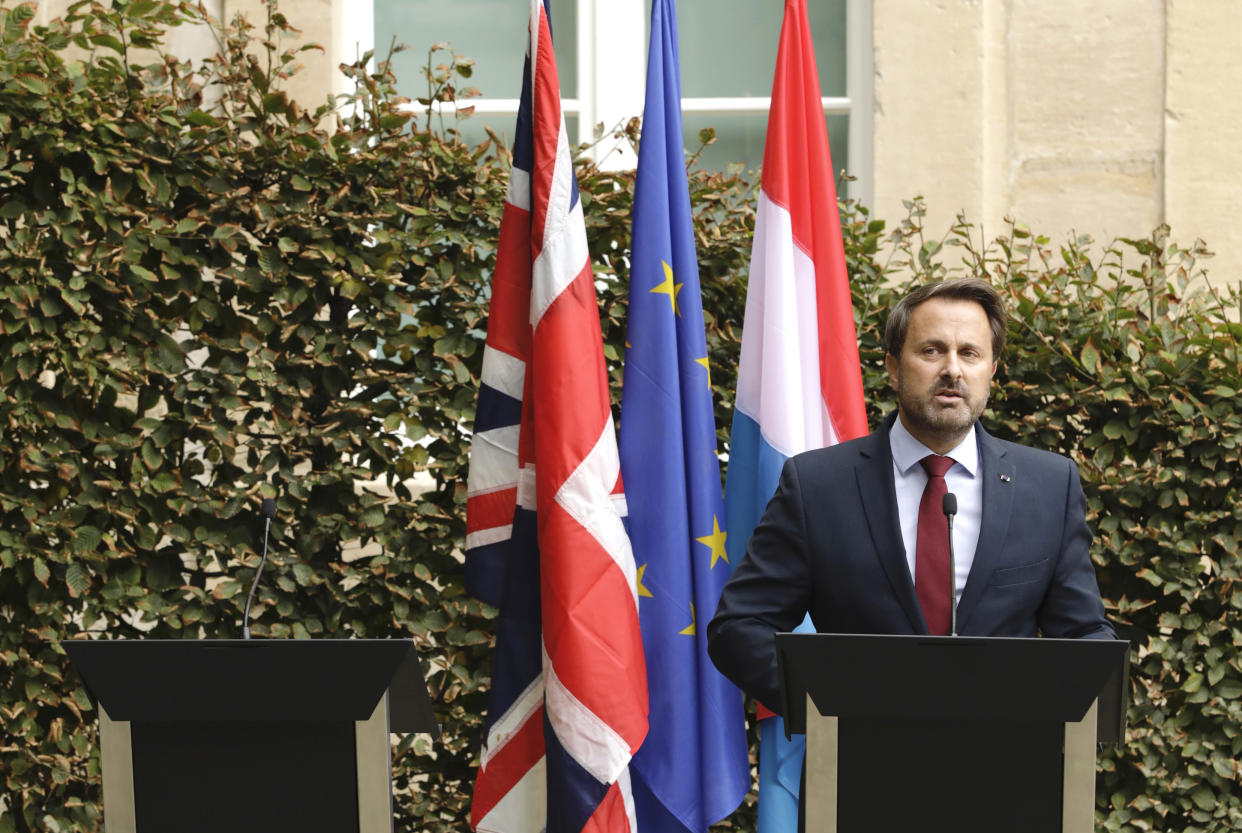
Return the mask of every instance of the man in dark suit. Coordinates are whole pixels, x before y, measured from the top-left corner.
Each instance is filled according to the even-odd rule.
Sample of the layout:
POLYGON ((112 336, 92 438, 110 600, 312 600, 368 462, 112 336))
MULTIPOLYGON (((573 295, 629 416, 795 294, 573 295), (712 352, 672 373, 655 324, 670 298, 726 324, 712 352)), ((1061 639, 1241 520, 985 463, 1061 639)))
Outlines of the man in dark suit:
POLYGON ((1075 465, 1065 457, 993 438, 978 423, 1005 339, 1006 317, 998 294, 985 281, 969 278, 924 285, 900 301, 886 325, 886 364, 899 409, 869 436, 788 459, 777 489, 723 593, 708 632, 710 657, 726 676, 769 708, 780 708, 773 633, 793 630, 808 613, 819 632, 871 634, 948 634, 950 585, 957 598, 956 629, 959 634, 1015 637, 1116 638, 1105 616, 1089 551, 1091 535, 1085 520, 1085 501, 1075 465), (958 507, 953 533, 955 568, 950 578, 947 525, 940 498, 947 490, 956 496, 958 507))

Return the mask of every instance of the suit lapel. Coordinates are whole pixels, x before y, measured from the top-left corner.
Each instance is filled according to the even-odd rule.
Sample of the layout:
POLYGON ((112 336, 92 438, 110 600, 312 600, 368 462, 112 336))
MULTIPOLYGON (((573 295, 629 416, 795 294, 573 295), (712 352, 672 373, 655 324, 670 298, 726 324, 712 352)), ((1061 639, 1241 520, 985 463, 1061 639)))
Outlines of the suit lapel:
POLYGON ((911 578, 901 534, 895 492, 892 457, 887 428, 892 425, 891 418, 882 430, 875 431, 868 437, 873 441, 863 445, 860 451, 860 460, 855 472, 862 506, 875 551, 887 576, 894 595, 906 613, 913 633, 928 633, 911 578))
POLYGON ((981 526, 975 556, 958 609, 959 632, 963 632, 991 577, 993 571, 1000 562, 1010 520, 1013 501, 1015 469, 1005 453, 1003 445, 976 424, 981 454, 981 475, 984 479, 982 495, 983 504, 981 526))

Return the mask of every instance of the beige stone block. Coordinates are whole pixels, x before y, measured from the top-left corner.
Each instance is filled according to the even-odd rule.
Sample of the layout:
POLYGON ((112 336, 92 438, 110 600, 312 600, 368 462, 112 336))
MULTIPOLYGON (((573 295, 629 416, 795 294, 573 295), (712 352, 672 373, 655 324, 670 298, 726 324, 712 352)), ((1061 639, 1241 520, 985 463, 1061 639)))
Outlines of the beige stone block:
POLYGON ((874 30, 876 57, 875 198, 878 215, 892 221, 901 217, 900 201, 919 192, 929 199, 928 233, 940 234, 960 209, 987 233, 1002 230, 1002 219, 1009 215, 1056 240, 1076 231, 1101 239, 1145 235, 1163 219, 1164 155, 1164 5, 1162 0, 990 0, 916 3, 876 0, 874 30))
POLYGON ((875 160, 874 199, 877 215, 893 223, 905 216, 901 201, 920 194, 926 197, 929 210, 926 228, 936 235, 948 227, 960 209, 978 218, 982 205, 982 176, 983 134, 981 130, 983 6, 980 2, 911 2, 907 0, 875 0, 873 23, 875 40, 875 160))
POLYGON ((1014 156, 1111 157, 1155 153, 1160 146, 1162 125, 1164 12, 1162 0, 1013 0, 1009 31, 1009 66, 1014 156))
POLYGON ((1158 159, 1150 155, 1109 160, 1055 157, 1028 159, 1020 165, 1012 195, 1012 216, 1038 233, 1049 237, 1056 245, 1082 234, 1090 235, 1098 244, 1093 251, 1097 253, 1116 237, 1144 237, 1161 221, 1153 196, 1158 190, 1158 159))
POLYGON ((1162 220, 1161 203, 1164 74, 1163 57, 1164 9, 1161 0, 1059 0, 1054 3, 1014 0, 1008 27, 1008 73, 1010 80, 1009 211, 1014 218, 1058 242, 1075 231, 1105 242, 1116 236, 1143 237, 1162 220))
POLYGON ((1195 237, 1204 239, 1217 256, 1205 262, 1212 282, 1220 287, 1242 283, 1242 226, 1235 218, 1242 200, 1242 167, 1237 160, 1242 141, 1242 63, 1237 56, 1242 45, 1242 5, 1234 0, 1170 0, 1168 7, 1168 81, 1165 108, 1165 213, 1174 239, 1188 244, 1195 237))

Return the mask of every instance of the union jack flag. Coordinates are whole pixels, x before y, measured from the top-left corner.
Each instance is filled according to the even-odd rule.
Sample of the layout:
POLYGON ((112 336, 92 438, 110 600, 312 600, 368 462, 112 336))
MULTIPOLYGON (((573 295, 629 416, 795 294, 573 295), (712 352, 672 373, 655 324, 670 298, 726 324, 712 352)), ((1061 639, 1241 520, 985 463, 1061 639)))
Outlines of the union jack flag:
POLYGON ((639 623, 635 563, 622 521, 625 508, 591 263, 562 111, 547 8, 541 0, 532 0, 528 48, 508 192, 501 226, 468 482, 466 577, 470 593, 500 608, 488 716, 472 806, 471 827, 489 833, 536 831, 635 831, 627 765, 647 733, 647 683, 639 623))

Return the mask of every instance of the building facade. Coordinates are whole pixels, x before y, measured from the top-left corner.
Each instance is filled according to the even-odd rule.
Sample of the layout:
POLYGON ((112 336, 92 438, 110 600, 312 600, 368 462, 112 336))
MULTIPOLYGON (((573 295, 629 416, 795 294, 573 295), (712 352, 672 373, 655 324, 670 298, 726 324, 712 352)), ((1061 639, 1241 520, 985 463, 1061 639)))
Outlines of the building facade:
MULTIPOLYGON (((1236 284, 1242 276, 1242 227, 1231 214, 1242 193, 1242 167, 1233 160, 1242 139, 1242 64, 1242 5, 1234 0, 808 0, 835 163, 858 178, 847 189, 890 223, 904 216, 902 201, 919 194, 927 199, 929 235, 945 232, 959 211, 990 235, 1009 216, 1057 242, 1082 233, 1101 241, 1146 235, 1160 223, 1170 224, 1174 241, 1205 240, 1217 256, 1205 264, 1214 285, 1236 284)), ((292 96, 310 106, 346 86, 336 67, 375 47, 383 55, 392 39, 412 45, 397 73, 412 97, 426 87, 418 73, 430 44, 445 41, 477 62, 476 119, 507 133, 515 113, 527 2, 517 0, 285 0, 279 7, 308 40, 324 45, 323 53, 304 53, 305 70, 290 83, 292 96)), ((694 148, 699 127, 716 126, 719 141, 703 157, 704 164, 759 163, 782 1, 776 0, 679 0, 687 146, 694 148)), ((570 129, 583 142, 641 112, 649 0, 553 0, 553 17, 570 129)), ((258 23, 266 12, 262 0, 207 0, 208 11, 224 20, 242 12, 258 23)), ((175 33, 170 48, 182 57, 201 57, 214 43, 206 34, 189 29, 175 33)), ((631 149, 604 141, 593 149, 603 164, 633 165, 631 149)), ((44 21, 62 12, 68 0, 43 0, 38 15, 44 21)))

